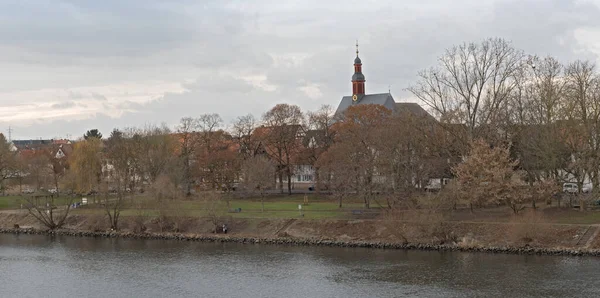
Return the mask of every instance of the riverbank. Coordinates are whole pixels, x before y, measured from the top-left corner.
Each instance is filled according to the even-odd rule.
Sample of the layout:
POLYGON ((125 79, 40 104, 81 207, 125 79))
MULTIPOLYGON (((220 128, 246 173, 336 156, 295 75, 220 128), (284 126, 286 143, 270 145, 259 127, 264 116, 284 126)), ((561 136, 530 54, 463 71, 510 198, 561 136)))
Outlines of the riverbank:
POLYGON ((0 233, 60 235, 82 237, 94 237, 216 242, 225 242, 288 245, 300 245, 379 248, 386 249, 409 249, 545 255, 600 256, 600 241, 596 237, 598 226, 518 223, 512 224, 498 223, 449 222, 424 225, 415 223, 372 220, 316 220, 294 219, 228 219, 229 234, 212 234, 213 224, 208 219, 198 218, 186 218, 177 223, 171 222, 162 222, 154 217, 144 219, 124 217, 121 222, 122 229, 118 232, 108 231, 103 218, 96 216, 74 215, 69 217, 64 229, 55 231, 48 231, 39 226, 32 217, 25 213, 2 213, 0 217, 0 233))

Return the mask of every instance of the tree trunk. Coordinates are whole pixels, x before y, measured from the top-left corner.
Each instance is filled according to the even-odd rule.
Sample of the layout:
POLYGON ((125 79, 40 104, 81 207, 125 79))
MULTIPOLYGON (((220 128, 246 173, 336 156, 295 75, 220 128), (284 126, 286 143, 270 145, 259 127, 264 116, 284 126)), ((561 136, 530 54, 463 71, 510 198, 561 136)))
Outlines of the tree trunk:
POLYGON ((289 165, 287 168, 287 178, 288 182, 287 180, 288 188, 288 194, 291 195, 292 193, 292 188, 291 173, 289 165))
POLYGON ((281 194, 282 193, 284 192, 283 187, 283 173, 280 168, 280 170, 278 172, 279 186, 281 194))
POLYGON ((314 180, 313 178, 314 184, 315 192, 319 194, 321 193, 321 183, 319 175, 319 169, 315 167, 313 167, 314 171, 314 180))
POLYGON ((60 196, 59 191, 58 178, 56 174, 54 176, 54 181, 56 193, 57 198, 58 197, 60 196))

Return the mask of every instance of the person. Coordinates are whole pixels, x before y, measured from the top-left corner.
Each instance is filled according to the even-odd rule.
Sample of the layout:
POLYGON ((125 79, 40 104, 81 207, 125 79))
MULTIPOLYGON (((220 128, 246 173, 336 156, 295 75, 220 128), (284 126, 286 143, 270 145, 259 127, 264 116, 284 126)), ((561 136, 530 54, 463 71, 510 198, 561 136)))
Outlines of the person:
POLYGON ((224 223, 222 228, 223 232, 224 233, 226 234, 227 232, 227 227, 224 223))

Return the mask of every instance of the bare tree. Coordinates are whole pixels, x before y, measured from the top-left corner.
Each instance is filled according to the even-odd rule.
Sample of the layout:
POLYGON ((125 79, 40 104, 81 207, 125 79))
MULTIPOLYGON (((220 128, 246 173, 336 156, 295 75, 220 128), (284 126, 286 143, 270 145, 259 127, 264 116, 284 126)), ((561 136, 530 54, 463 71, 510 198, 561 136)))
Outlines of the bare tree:
MULTIPOLYGON (((321 164, 328 164, 331 171, 330 179, 339 179, 339 175, 355 175, 351 181, 355 182, 354 190, 364 201, 365 208, 369 208, 371 200, 380 188, 386 185, 385 178, 380 171, 380 160, 382 149, 382 140, 386 130, 392 128, 388 126, 392 111, 380 105, 350 106, 346 111, 343 119, 335 124, 334 130, 335 134, 335 142, 323 156, 329 160, 321 164), (346 163, 353 166, 352 171, 342 173, 338 172, 341 163, 346 163)), ((335 184, 343 182, 335 180, 335 184)), ((335 187, 341 190, 340 186, 335 187)))
POLYGON ((129 182, 135 175, 135 169, 132 167, 135 153, 132 146, 133 142, 119 130, 114 129, 106 142, 106 152, 103 161, 105 165, 106 172, 103 187, 101 187, 105 212, 108 217, 111 229, 118 230, 119 226, 119 219, 126 195, 128 194, 127 189, 129 182))
POLYGON ((334 138, 333 130, 331 129, 334 122, 334 111, 332 107, 328 105, 322 105, 318 111, 308 113, 308 129, 304 146, 306 148, 305 153, 306 157, 314 167, 315 171, 316 191, 320 192, 322 187, 321 186, 322 182, 320 178, 320 174, 319 165, 317 161, 322 153, 323 154, 333 144, 334 138))
POLYGON ((16 154, 10 150, 10 145, 5 138, 3 134, 0 133, 0 190, 4 193, 4 181, 8 178, 13 176, 15 172, 16 162, 16 154))
POLYGON ((38 220, 42 224, 51 230, 59 229, 63 226, 68 215, 73 201, 72 197, 66 201, 62 201, 66 205, 59 205, 55 195, 42 191, 38 191, 32 195, 24 197, 24 206, 32 216, 38 220))
POLYGON ((243 165, 242 169, 243 177, 243 185, 245 190, 253 194, 258 193, 261 199, 261 209, 264 213, 264 199, 265 191, 273 186, 275 170, 274 164, 267 158, 263 156, 256 156, 246 160, 243 165))
POLYGON ((338 207, 342 209, 344 200, 350 196, 356 191, 357 179, 360 176, 359 169, 353 160, 352 151, 346 146, 337 146, 334 144, 331 148, 319 156, 316 167, 320 173, 319 177, 324 180, 323 182, 331 191, 333 195, 338 201, 338 207))
POLYGON ((600 80, 598 76, 595 72, 595 65, 586 61, 577 61, 568 65, 565 71, 566 88, 565 92, 567 101, 565 108, 568 119, 566 123, 568 126, 568 133, 565 137, 571 152, 571 161, 566 169, 577 181, 579 191, 583 190, 583 182, 586 177, 592 180, 594 185, 599 185, 598 166, 600 163, 600 141, 600 97, 600 80))
POLYGON ((304 124, 305 120, 303 114, 298 106, 285 104, 278 104, 263 115, 263 121, 267 127, 265 129, 261 139, 264 149, 269 156, 277 165, 277 170, 279 183, 279 187, 283 193, 283 182, 284 176, 287 180, 288 195, 292 193, 292 181, 293 169, 292 165, 294 157, 302 146, 300 137, 304 132, 304 124))
MULTIPOLYGON (((139 141, 139 152, 132 157, 138 159, 143 173, 142 175, 147 178, 149 184, 153 184, 157 178, 165 173, 170 164, 174 162, 173 157, 175 150, 175 140, 170 136, 171 130, 164 124, 161 126, 154 126, 150 125, 146 126, 140 134, 139 141)), ((135 136, 129 136, 134 139, 135 139, 135 136)))
POLYGON ((206 215, 209 220, 213 225, 213 232, 217 232, 220 225, 224 224, 224 214, 226 211, 226 207, 222 199, 220 194, 216 192, 204 192, 201 197, 206 215))
POLYGON ((522 73, 524 54, 520 51, 515 49, 506 41, 502 39, 487 39, 480 43, 472 43, 459 45, 446 50, 445 54, 439 59, 440 66, 419 72, 419 82, 407 89, 432 109, 442 120, 453 121, 466 125, 468 139, 478 136, 477 129, 494 126, 498 123, 492 123, 499 118, 518 83, 517 77, 522 73))
POLYGON ((192 169, 193 156, 198 142, 197 131, 199 126, 198 119, 187 117, 182 118, 178 127, 177 128, 177 134, 179 138, 178 143, 179 141, 178 151, 181 164, 184 187, 186 195, 190 196, 193 182, 192 169))
POLYGON ((254 130, 258 127, 257 121, 252 114, 250 114, 236 118, 232 125, 231 133, 234 138, 237 142, 239 146, 240 152, 242 159, 246 159, 254 156, 258 154, 258 148, 259 140, 257 140, 257 136, 253 134, 254 130))

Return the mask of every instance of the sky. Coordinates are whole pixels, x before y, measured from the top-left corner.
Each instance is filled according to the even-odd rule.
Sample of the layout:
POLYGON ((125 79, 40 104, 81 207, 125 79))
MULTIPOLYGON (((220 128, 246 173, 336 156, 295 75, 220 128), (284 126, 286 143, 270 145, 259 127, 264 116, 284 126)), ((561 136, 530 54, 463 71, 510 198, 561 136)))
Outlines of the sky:
POLYGON ((390 90, 397 102, 416 101, 405 89, 416 81, 418 71, 437 65, 437 59, 446 49, 464 42, 478 42, 489 37, 499 37, 511 41, 513 46, 530 54, 551 55, 564 62, 582 59, 597 61, 600 53, 600 0, 360 0, 237 0, 102 0, 0 0, 0 131, 6 135, 10 126, 13 139, 65 138, 76 139, 94 127, 108 136, 112 129, 163 123, 174 128, 182 117, 196 117, 208 113, 219 113, 227 127, 237 117, 252 113, 256 118, 278 103, 297 104, 305 111, 317 110, 323 103, 336 107, 343 96, 351 94, 351 79, 357 39, 366 79, 366 93, 384 93, 390 90))

